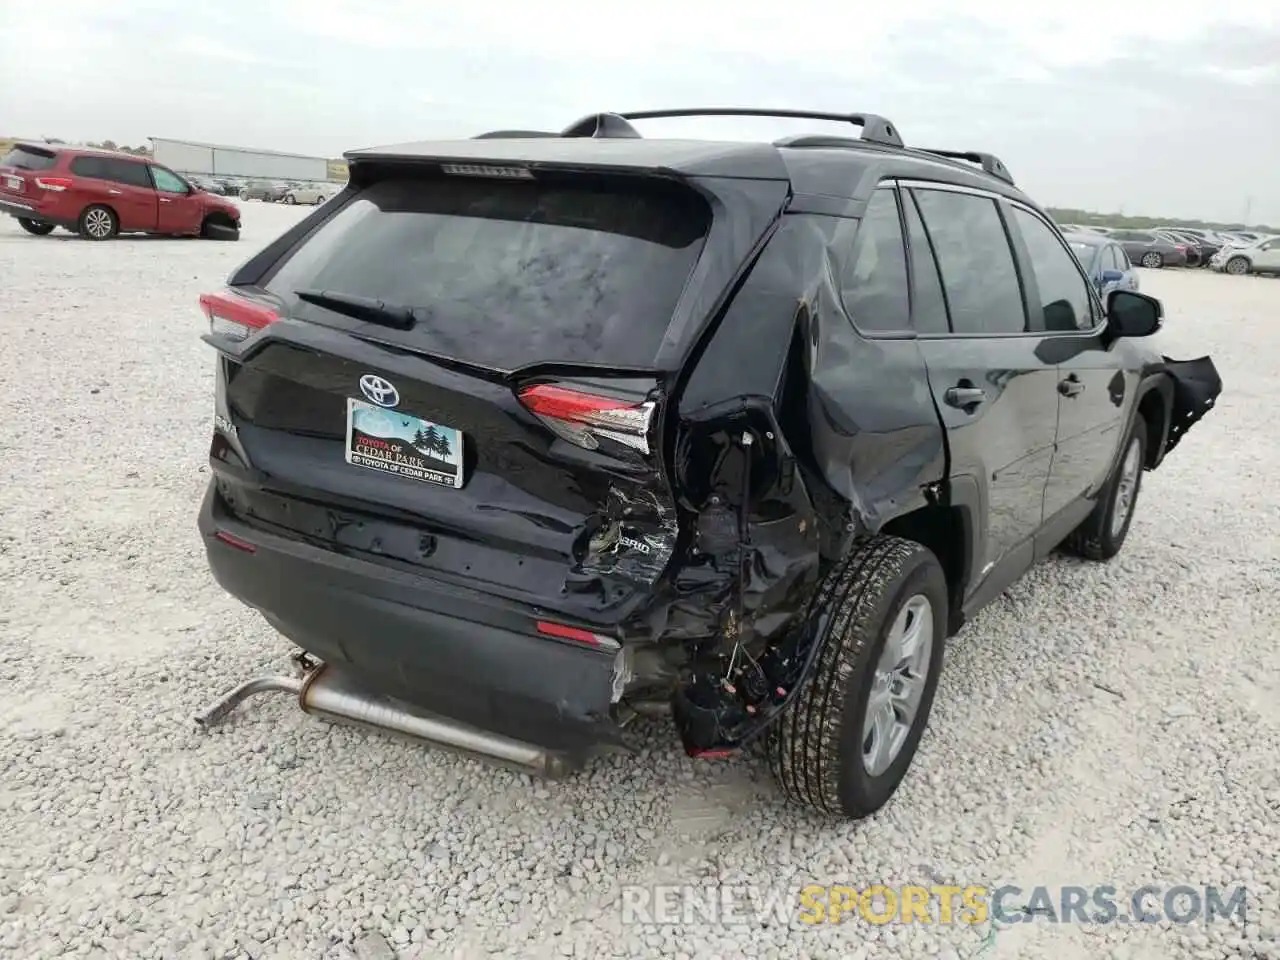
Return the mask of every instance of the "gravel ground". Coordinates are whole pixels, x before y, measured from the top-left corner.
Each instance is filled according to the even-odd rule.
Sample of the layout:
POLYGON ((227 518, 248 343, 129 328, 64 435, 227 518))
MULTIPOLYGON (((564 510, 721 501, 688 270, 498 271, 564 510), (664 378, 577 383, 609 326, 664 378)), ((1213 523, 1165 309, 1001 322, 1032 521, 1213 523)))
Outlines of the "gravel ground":
POLYGON ((314 721, 282 699, 259 698, 208 735, 194 730, 192 712, 233 682, 285 664, 291 647, 213 584, 194 528, 211 422, 212 364, 195 298, 303 212, 248 202, 241 244, 132 238, 94 245, 62 233, 35 239, 0 217, 0 317, 6 360, 0 375, 0 761, 0 954, 17 957, 366 958, 448 956, 949 957, 1280 957, 1280 779, 1280 599, 1280 449, 1268 399, 1280 361, 1280 282, 1183 271, 1143 272, 1143 287, 1166 301, 1165 352, 1181 357, 1213 353, 1227 385, 1219 406, 1145 484, 1126 550, 1109 566, 1056 558, 1041 565, 954 640, 922 749, 899 795, 876 819, 857 825, 828 822, 784 805, 759 764, 689 761, 659 724, 644 730, 638 755, 604 759, 568 783, 544 784, 465 759, 314 721), (695 922, 669 927, 622 923, 620 885, 725 882, 785 892, 806 883, 938 883, 1114 885, 1123 895, 1143 885, 1249 885, 1249 923, 1084 926, 1038 922, 1005 927, 825 925, 695 922))

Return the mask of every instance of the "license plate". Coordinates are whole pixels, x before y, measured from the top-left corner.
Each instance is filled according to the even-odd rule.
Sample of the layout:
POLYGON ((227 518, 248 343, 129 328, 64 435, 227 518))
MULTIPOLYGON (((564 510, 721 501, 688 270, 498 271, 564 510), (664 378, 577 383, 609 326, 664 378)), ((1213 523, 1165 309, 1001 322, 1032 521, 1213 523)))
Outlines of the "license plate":
POLYGON ((463 435, 454 428, 431 422, 403 412, 384 408, 348 397, 345 457, 347 463, 410 479, 460 489, 463 481, 462 456, 463 435))
POLYGON ((7 188, 16 192, 20 192, 23 190, 24 182, 21 178, 13 176, 7 176, 3 179, 7 188))

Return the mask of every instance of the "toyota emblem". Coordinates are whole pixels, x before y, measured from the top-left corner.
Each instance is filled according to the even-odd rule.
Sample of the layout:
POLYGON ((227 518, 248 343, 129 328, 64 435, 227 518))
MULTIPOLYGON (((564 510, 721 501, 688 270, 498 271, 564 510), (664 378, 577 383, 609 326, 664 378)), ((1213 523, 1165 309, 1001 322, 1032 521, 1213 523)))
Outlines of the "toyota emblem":
POLYGON ((379 376, 371 374, 366 374, 360 378, 359 385, 362 393, 370 401, 382 407, 394 407, 398 404, 400 399, 397 389, 387 380, 379 376))

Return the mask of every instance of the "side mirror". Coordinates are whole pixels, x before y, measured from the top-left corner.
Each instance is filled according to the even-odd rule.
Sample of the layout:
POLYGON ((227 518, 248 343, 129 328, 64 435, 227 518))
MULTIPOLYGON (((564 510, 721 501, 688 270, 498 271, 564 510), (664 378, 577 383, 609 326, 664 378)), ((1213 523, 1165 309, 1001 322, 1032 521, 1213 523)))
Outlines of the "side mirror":
POLYGON ((1158 299, 1136 292, 1124 290, 1117 290, 1110 293, 1107 300, 1107 312, 1108 328, 1115 337, 1144 337, 1156 333, 1162 326, 1163 312, 1161 303, 1158 299))

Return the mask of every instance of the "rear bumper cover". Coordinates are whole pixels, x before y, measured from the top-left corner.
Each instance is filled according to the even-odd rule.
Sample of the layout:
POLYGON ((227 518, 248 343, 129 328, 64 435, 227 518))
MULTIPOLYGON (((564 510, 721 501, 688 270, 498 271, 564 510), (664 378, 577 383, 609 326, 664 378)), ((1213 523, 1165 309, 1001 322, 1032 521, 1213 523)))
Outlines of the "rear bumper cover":
POLYGON ((442 584, 258 530, 240 523, 226 511, 211 483, 201 508, 198 523, 214 579, 229 593, 255 609, 292 642, 329 663, 348 669, 376 689, 444 716, 554 750, 574 753, 622 741, 611 703, 616 654, 532 634, 533 619, 442 584), (224 542, 214 535, 220 530, 254 547, 253 553, 224 542))

